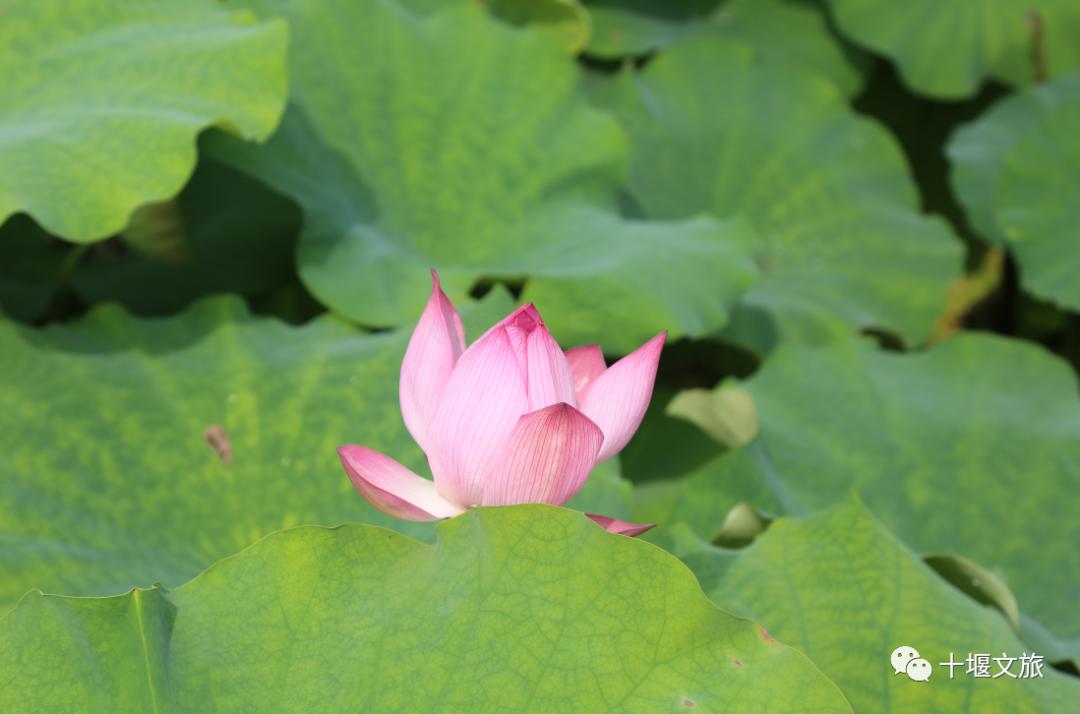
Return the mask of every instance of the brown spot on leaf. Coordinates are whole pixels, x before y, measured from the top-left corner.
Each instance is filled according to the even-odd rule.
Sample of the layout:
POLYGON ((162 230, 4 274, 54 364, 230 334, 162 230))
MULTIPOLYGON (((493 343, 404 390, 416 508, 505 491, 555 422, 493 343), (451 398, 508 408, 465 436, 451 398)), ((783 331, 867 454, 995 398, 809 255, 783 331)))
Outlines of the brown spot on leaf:
POLYGON ((681 703, 685 708, 689 709, 694 707, 696 703, 692 699, 688 698, 684 698, 681 703))
POLYGON ((759 627, 759 632, 763 640, 770 644, 774 644, 777 642, 763 627, 759 627))
POLYGON ((743 662, 741 661, 742 660, 737 658, 733 660, 735 666, 739 668, 743 667, 743 662))
POLYGON ((205 429, 203 435, 207 442, 214 450, 220 460, 226 464, 231 464, 233 460, 231 445, 228 435, 220 425, 212 424, 205 429))

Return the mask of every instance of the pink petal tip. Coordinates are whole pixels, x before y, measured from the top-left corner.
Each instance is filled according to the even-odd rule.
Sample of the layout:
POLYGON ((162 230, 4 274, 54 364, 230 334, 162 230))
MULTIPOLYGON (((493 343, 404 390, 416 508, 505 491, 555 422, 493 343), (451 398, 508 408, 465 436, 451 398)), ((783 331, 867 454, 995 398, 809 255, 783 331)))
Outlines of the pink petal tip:
POLYGON ((405 520, 424 521, 456 516, 465 510, 442 497, 436 490, 433 482, 421 477, 391 458, 366 447, 351 445, 339 447, 338 452, 350 480, 364 498, 373 506, 384 513, 405 520))
POLYGON ((636 431, 642 421, 652 395, 661 352, 668 333, 662 332, 631 353, 614 364, 593 380, 580 397, 580 408, 603 432, 605 437, 597 463, 607 460, 622 450, 636 431))
POLYGON ((400 404, 404 421, 411 434, 425 452, 430 452, 432 423, 451 373, 465 349, 464 331, 460 315, 441 289, 437 272, 432 270, 432 292, 411 337, 402 363, 399 386, 400 404))
POLYGON ((656 524, 636 524, 596 514, 586 514, 588 517, 606 530, 613 533, 624 535, 628 537, 636 537, 654 528, 656 524))

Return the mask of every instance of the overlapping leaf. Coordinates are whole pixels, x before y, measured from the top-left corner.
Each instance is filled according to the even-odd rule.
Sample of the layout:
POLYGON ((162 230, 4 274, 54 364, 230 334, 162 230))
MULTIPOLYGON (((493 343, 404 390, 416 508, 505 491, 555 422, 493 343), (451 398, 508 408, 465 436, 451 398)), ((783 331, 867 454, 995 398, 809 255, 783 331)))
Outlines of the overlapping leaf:
POLYGON ((503 20, 516 25, 534 25, 552 32, 561 40, 570 52, 577 53, 585 47, 591 35, 591 24, 589 16, 579 0, 492 0, 489 6, 493 14, 503 20))
POLYGON ((780 519, 743 552, 718 549, 684 534, 677 550, 696 571, 710 597, 720 605, 756 619, 783 641, 799 648, 839 685, 856 711, 981 712, 1067 712, 1080 698, 1080 681, 1053 670, 1044 659, 1039 677, 1019 657, 1033 653, 998 612, 977 603, 945 581, 869 516, 859 503, 853 503, 804 519, 780 519), (917 682, 890 666, 890 653, 899 646, 913 647, 933 668, 928 683, 917 682), (986 653, 988 670, 985 678, 976 678, 969 669, 968 654, 986 653), (963 663, 949 675, 949 659, 963 663), (999 674, 1003 667, 1012 674, 999 674))
POLYGON ((942 222, 919 214, 915 190, 897 145, 878 125, 853 115, 841 95, 830 83, 810 72, 760 56, 748 47, 696 38, 666 50, 639 73, 624 72, 619 89, 605 95, 633 137, 630 189, 648 216, 671 219, 709 210, 720 216, 739 212, 750 217, 760 236, 756 254, 764 276, 741 301, 730 335, 763 350, 783 337, 814 339, 864 326, 886 327, 912 343, 925 338, 944 302, 949 280, 959 269, 960 247, 942 222))
POLYGON ((210 124, 223 126, 246 138, 264 139, 274 128, 284 107, 286 26, 280 22, 259 22, 248 12, 224 8, 214 0, 118 2, 114 0, 10 0, 0 3, 0 107, 0 223, 13 212, 28 211, 48 232, 82 243, 103 238, 123 228, 131 211, 142 203, 168 198, 179 190, 195 165, 195 135, 210 124))
POLYGON ((176 200, 142 207, 133 216, 123 235, 121 249, 112 254, 105 250, 82 261, 74 275, 73 284, 79 295, 90 304, 112 301, 119 302, 136 314, 150 315, 176 313, 203 295, 228 292, 257 297, 267 296, 293 276, 296 239, 300 229, 300 217, 295 205, 244 175, 214 162, 204 160, 176 200))
POLYGON ((1064 362, 1031 345, 987 335, 966 334, 952 338, 923 354, 904 355, 884 352, 862 343, 844 340, 821 348, 793 347, 781 351, 745 386, 755 400, 761 429, 755 441, 705 467, 686 484, 671 519, 689 522, 704 536, 719 528, 718 516, 742 500, 774 512, 798 514, 834 504, 855 489, 879 517, 908 544, 921 551, 955 553, 972 559, 996 572, 1016 595, 1020 608, 1062 640, 1063 651, 1080 652, 1080 622, 1069 596, 1080 588, 1080 555, 1074 546, 1080 537, 1080 524, 1074 516, 1080 509, 1080 407, 1075 376, 1064 362))
POLYGON ((959 131, 950 143, 949 154, 954 163, 954 184, 973 224, 985 239, 1005 242, 1017 257, 1022 285, 1033 293, 1074 310, 1080 310, 1080 233, 1076 230, 1080 216, 1073 204, 1061 198, 1080 192, 1080 182, 1074 169, 1080 162, 1080 75, 1072 75, 1049 85, 1010 96, 977 121, 959 131))
POLYGON ((585 4, 591 17, 592 33, 586 50, 588 54, 602 58, 615 58, 642 54, 667 46, 681 38, 700 33, 721 0, 691 0, 675 3, 659 3, 648 0, 586 0, 585 4))
POLYGON ((1080 28, 1080 6, 1071 0, 975 0, 971 2, 945 3, 934 0, 910 0, 900 3, 889 0, 829 0, 835 19, 841 30, 855 41, 885 55, 896 62, 905 81, 918 92, 945 99, 960 99, 974 94, 982 82, 990 78, 1017 85, 1032 83, 1043 70, 1054 76, 1080 68, 1080 46, 1076 41, 1080 28))
POLYGON ((947 148, 948 156, 953 166, 953 184, 971 222, 983 238, 1003 243, 1006 238, 997 225, 993 214, 997 199, 996 193, 1000 176, 1002 163, 1017 143, 1037 130, 1040 119, 1054 112, 1058 106, 1080 97, 1080 78, 1068 77, 1049 85, 1016 93, 1001 101, 977 120, 959 129, 952 138, 947 148))
POLYGON ((156 589, 108 599, 77 599, 31 595, 0 622, 0 706, 7 712, 53 710, 101 711, 458 711, 643 712, 701 710, 850 712, 841 692, 802 655, 764 635, 755 624, 721 612, 706 599, 691 574, 677 560, 647 544, 605 532, 581 515, 541 505, 476 510, 439 526, 439 543, 432 547, 375 527, 304 528, 278 533, 172 592, 156 589))
POLYGON ((260 306, 281 305, 283 314, 306 315, 318 305, 292 296, 303 295, 294 272, 296 241, 301 226, 297 206, 253 179, 205 158, 176 199, 144 205, 135 210, 119 237, 93 247, 71 243, 49 236, 26 215, 15 216, 0 229, 0 307, 8 316, 27 323, 67 315, 74 305, 118 302, 137 315, 175 314, 203 295, 234 292, 256 300, 260 306))
POLYGON ((743 41, 774 58, 785 58, 812 68, 835 83, 847 95, 855 94, 862 84, 861 76, 827 27, 822 11, 799 0, 730 0, 719 4, 714 0, 671 3, 662 3, 637 0, 599 0, 589 4, 594 27, 586 53, 604 59, 640 54, 669 46, 682 39, 697 35, 708 35, 712 42, 743 41))
POLYGON ((1034 293, 1073 311, 1080 311, 1080 209, 1074 201, 1063 197, 1080 196, 1080 96, 1043 119, 1034 134, 1020 141, 1003 163, 999 186, 1000 202, 996 211, 996 218, 1017 256, 1023 284, 1034 293))
MULTIPOLYGON (((397 373, 408 335, 403 332, 366 336, 329 317, 300 328, 249 315, 236 298, 203 301, 180 317, 140 322, 114 307, 99 308, 78 324, 36 332, 0 322, 0 445, 5 455, 0 475, 0 608, 31 588, 71 594, 105 594, 155 582, 177 585, 218 559, 238 551, 269 531, 298 524, 358 521, 390 525, 429 538, 432 526, 397 521, 374 511, 353 490, 337 461, 336 446, 358 442, 386 452, 423 474, 423 459, 404 428, 397 403, 397 373)), ((628 495, 608 475, 591 478, 581 501, 594 511, 626 516, 618 504, 628 495)), ((510 301, 495 294, 466 317, 472 336, 501 316, 510 301)))
POLYGON ((398 325, 412 319, 426 293, 427 269, 438 266, 451 298, 463 298, 478 278, 529 278, 525 297, 549 302, 545 315, 564 328, 558 336, 567 342, 599 338, 611 351, 624 352, 664 328, 693 335, 714 331, 726 321, 728 305, 752 282, 755 272, 745 249, 750 236, 745 225, 703 219, 654 223, 627 220, 618 214, 619 192, 626 160, 625 138, 614 119, 586 105, 578 88, 578 69, 559 41, 541 29, 514 29, 473 4, 451 3, 445 11, 419 16, 389 0, 323 0, 302 5, 267 0, 258 4, 262 15, 287 17, 293 30, 289 65, 293 111, 268 147, 216 147, 215 152, 297 198, 306 210, 307 230, 298 255, 301 276, 314 295, 339 314, 368 325, 398 325))
POLYGON ((71 244, 52 239, 26 215, 18 215, 5 222, 0 230, 0 307, 5 315, 28 323, 43 317, 56 298, 57 286, 68 278, 79 257, 71 244))
POLYGON ((719 39, 737 40, 752 45, 771 58, 787 60, 792 64, 804 66, 831 80, 838 89, 847 96, 855 95, 863 86, 863 76, 857 65, 864 59, 843 46, 831 32, 822 9, 802 0, 729 0, 718 8, 711 18, 710 36, 719 39))

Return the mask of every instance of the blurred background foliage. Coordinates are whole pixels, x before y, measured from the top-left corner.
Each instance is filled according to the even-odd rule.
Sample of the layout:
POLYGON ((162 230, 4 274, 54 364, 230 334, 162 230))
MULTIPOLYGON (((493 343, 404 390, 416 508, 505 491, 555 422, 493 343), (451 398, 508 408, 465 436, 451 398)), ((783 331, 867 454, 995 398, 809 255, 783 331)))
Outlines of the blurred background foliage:
MULTIPOLYGON (((517 301, 534 301, 563 345, 597 341, 615 358, 664 328, 672 332, 646 422, 619 459, 596 474, 576 506, 659 523, 650 538, 687 560, 720 606, 755 618, 804 651, 861 707, 888 693, 851 663, 912 634, 941 632, 924 611, 896 610, 908 626, 840 647, 826 632, 892 616, 854 598, 858 578, 884 591, 900 569, 927 598, 944 598, 943 617, 967 638, 940 647, 1038 648, 1066 673, 1080 660, 1080 620, 1071 602, 1080 592, 1080 417, 1076 376, 1080 354, 1080 4, 1069 0, 969 2, 862 0, 323 0, 4 2, 0 10, 0 116, 0 442, 7 454, 0 478, 0 609, 30 588, 98 596, 161 580, 174 586, 274 529, 302 523, 371 522, 398 528, 355 496, 334 462, 334 446, 359 441, 422 467, 396 411, 396 368, 435 267, 474 335, 517 301), (774 577, 812 600, 822 589, 853 602, 847 611, 769 600, 774 577), (848 533, 865 564, 854 566, 837 533, 848 533)), ((1014 689, 1001 711, 1052 710, 1077 692, 1072 679, 1038 694, 1014 689)), ((925 710, 960 711, 949 689, 925 710)), ((431 528, 406 526, 408 533, 430 540, 431 528)))

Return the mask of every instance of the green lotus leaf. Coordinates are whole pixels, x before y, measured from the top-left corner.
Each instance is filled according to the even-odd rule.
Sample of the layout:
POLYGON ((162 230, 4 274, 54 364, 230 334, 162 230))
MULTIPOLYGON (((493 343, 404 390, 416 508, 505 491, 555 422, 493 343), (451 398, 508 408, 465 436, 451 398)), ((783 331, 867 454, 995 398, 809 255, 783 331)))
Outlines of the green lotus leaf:
MULTIPOLYGON (((158 581, 174 586, 271 531, 299 524, 357 521, 387 525, 426 539, 434 536, 431 524, 397 521, 370 508, 354 490, 337 461, 336 446, 358 442, 390 454, 419 473, 426 473, 423 457, 402 424, 397 397, 398 370, 408 337, 407 330, 368 336, 329 316, 299 328, 249 314, 236 298, 202 300, 180 317, 139 321, 114 306, 99 307, 81 322, 34 331, 0 321, 0 445, 6 454, 0 475, 0 608, 32 588, 81 595, 111 594, 158 581)), ((630 496, 611 466, 593 476, 571 506, 626 518, 630 496)), ((498 291, 464 313, 468 332, 473 338, 510 309, 510 300, 498 291)))
POLYGON ((1014 595, 995 574, 969 559, 953 554, 926 554, 923 559, 938 575, 976 601, 997 608, 1015 629, 1021 628, 1020 613, 1014 595))
POLYGON ((743 41, 771 58, 780 59, 809 68, 832 81, 843 94, 853 97, 863 86, 863 77, 860 66, 866 64, 865 58, 843 47, 830 30, 824 12, 813 1, 799 0, 728 0, 717 9, 710 21, 710 33, 715 37, 743 41))
POLYGON ((491 0, 489 7, 496 17, 516 25, 527 25, 532 24, 554 33, 571 53, 577 54, 587 45, 591 32, 591 23, 587 11, 578 0, 491 0))
POLYGON ((960 246, 942 221, 920 214, 915 189, 898 146, 879 125, 854 115, 837 89, 826 80, 799 67, 773 61, 746 46, 699 37, 670 48, 640 71, 623 72, 618 89, 601 94, 622 120, 632 139, 630 190, 648 217, 671 220, 710 211, 717 215, 746 214, 758 232, 757 259, 764 276, 742 299, 729 332, 732 338, 765 351, 782 339, 819 340, 866 325, 891 330, 910 343, 925 339, 946 299, 948 284, 960 269, 960 246))
POLYGON ((1021 140, 1036 131, 1043 117, 1053 113, 1058 106, 1080 97, 1080 75, 1068 77, 1048 85, 1016 93, 1001 101, 976 120, 956 131, 947 147, 947 154, 952 166, 952 183, 971 223, 981 237, 989 241, 1005 243, 1006 237, 997 224, 994 214, 998 199, 997 193, 1003 162, 1021 140))
POLYGON ((1017 260, 1022 287, 1041 298, 1049 300, 1067 309, 1080 310, 1080 290, 1074 277, 1078 270, 1075 209, 1059 197, 1076 194, 1078 184, 1074 169, 1080 149, 1076 137, 1080 129, 1080 73, 1038 88, 1020 92, 1000 102, 979 119, 960 129, 951 140, 947 150, 953 165, 953 184, 970 220, 982 238, 1007 245, 1017 260))
POLYGON ((77 248, 71 244, 53 239, 24 213, 9 218, 0 229, 0 308, 6 316, 25 322, 32 322, 44 317, 56 299, 59 285, 68 279, 80 256, 77 248))
POLYGON ((803 655, 775 641, 753 623, 727 614, 708 602, 690 572, 678 560, 648 544, 606 532, 578 513, 536 505, 473 510, 438 527, 439 542, 433 547, 373 526, 307 527, 276 533, 175 590, 136 590, 119 598, 83 599, 30 594, 0 622, 0 707, 6 712, 53 710, 198 712, 281 711, 540 711, 553 712, 628 711, 850 712, 842 694, 803 655))
MULTIPOLYGON (((1080 214, 1075 203, 1063 197, 1080 195, 1080 174, 1076 171, 1080 163, 1080 91, 1071 99, 1045 114, 1031 132, 1022 137, 1003 158, 996 193, 995 219, 1018 263, 1021 283, 1030 292, 1072 311, 1080 311, 1080 214)), ((1080 89, 1080 74, 1071 85, 1080 89)))
POLYGON ((759 621, 773 634, 807 654, 842 690, 856 711, 981 712, 1067 712, 1080 700, 1080 682, 1043 664, 1043 677, 1021 677, 1020 655, 1033 653, 998 612, 981 605, 950 585, 869 515, 860 504, 855 502, 803 519, 781 518, 744 551, 723 550, 684 535, 678 551, 700 577, 704 589, 716 603, 759 621), (901 646, 913 647, 931 666, 929 682, 912 681, 903 670, 899 674, 889 661, 892 651, 901 646), (983 679, 966 673, 966 664, 952 670, 942 662, 965 660, 970 653, 986 653, 989 658, 1011 656, 1014 662, 989 660, 989 675, 983 679), (1005 667, 1015 678, 1005 674, 995 677, 1005 667))
POLYGON ((1080 591, 1080 522, 1074 516, 1080 509, 1080 412, 1076 376, 1065 362, 1036 346, 990 335, 960 334, 921 354, 895 354, 852 340, 821 347, 792 346, 781 350, 745 386, 754 399, 760 421, 759 436, 749 445, 710 463, 689 478, 668 520, 685 521, 706 537, 721 525, 721 515, 741 501, 775 513, 800 514, 835 504, 855 489, 882 521, 910 546, 922 552, 958 554, 989 568, 1015 594, 1020 610, 1061 638, 1065 651, 1080 652, 1080 620, 1068 594, 1080 591))
POLYGON ((665 411, 666 415, 691 421, 716 441, 729 448, 737 448, 751 442, 758 432, 758 420, 753 399, 744 389, 724 381, 713 390, 693 389, 682 391, 671 401, 665 411))
MULTIPOLYGON (((649 406, 635 437, 619 455, 620 469, 627 478, 638 484, 651 481, 672 481, 695 471, 721 454, 726 452, 726 447, 706 435, 700 427, 685 420, 668 416, 667 412, 672 401, 680 392, 663 384, 657 384, 649 406)), ((669 345, 661 361, 662 366, 672 360, 672 349, 669 345)))
POLYGON ((209 294, 231 292, 259 298, 269 294, 293 276, 296 241, 300 228, 300 215, 294 204, 247 176, 215 162, 203 160, 179 196, 172 201, 139 207, 124 231, 121 249, 114 252, 105 251, 85 257, 73 275, 74 288, 87 303, 119 302, 132 312, 143 316, 176 313, 196 299, 209 294))
POLYGON ((788 59, 812 68, 830 79, 847 95, 854 95, 862 86, 862 76, 831 34, 820 9, 800 0, 731 0, 719 4, 714 0, 667 3, 660 3, 637 0, 594 0, 588 4, 594 27, 592 36, 586 51, 591 56, 609 59, 642 54, 670 46, 680 40, 697 35, 709 35, 714 43, 733 39, 751 44, 771 57, 788 59))
MULTIPOLYGON (((48 235, 25 214, 14 215, 0 230, 0 306, 8 316, 24 322, 47 320, 52 313, 62 315, 76 299, 87 305, 117 301, 137 315, 159 315, 179 312, 197 298, 214 293, 240 293, 262 306, 283 304, 279 312, 287 312, 289 296, 304 295, 295 276, 294 261, 300 218, 297 206, 249 177, 219 163, 202 159, 191 179, 176 199, 139 206, 118 238, 93 246, 70 243, 48 235)), ((294 299, 294 314, 308 314, 319 306, 310 300, 294 299)))
POLYGON ((678 2, 654 2, 650 0, 584 0, 591 20, 592 32, 586 51, 591 56, 610 59, 644 54, 667 46, 681 38, 704 32, 709 17, 721 0, 686 0, 678 2))
POLYGON ((122 230, 132 210, 143 203, 168 199, 180 189, 196 164, 195 135, 209 125, 219 125, 247 139, 263 139, 273 131, 284 107, 286 27, 282 22, 258 22, 249 12, 226 8, 213 0, 123 2, 115 0, 0 1, 0 107, 0 223, 13 212, 29 212, 48 232, 74 241, 90 242, 122 230))
POLYGON ((451 299, 462 300, 480 279, 528 280, 524 298, 551 302, 544 316, 567 327, 557 334, 563 341, 598 340, 613 352, 626 352, 664 328, 676 334, 705 334, 725 324, 729 304, 750 285, 756 274, 746 247, 752 239, 746 224, 702 218, 665 222, 630 221, 618 212, 627 151, 625 136, 612 117, 589 106, 582 95, 577 65, 556 37, 541 29, 511 27, 474 4, 451 3, 446 10, 422 16, 387 0, 323 0, 302 5, 268 0, 257 4, 262 15, 287 17, 292 31, 289 62, 292 109, 279 132, 264 148, 226 142, 211 149, 214 154, 255 175, 302 203, 307 221, 297 260, 302 280, 316 297, 338 314, 370 326, 406 325, 418 313, 427 294, 428 268, 437 267, 451 299))
POLYGON ((985 80, 994 79, 1016 85, 1030 84, 1043 70, 1053 77, 1080 68, 1080 45, 1076 41, 1080 28, 1080 6, 1072 0, 973 0, 965 2, 941 2, 937 0, 909 0, 902 2, 887 0, 829 0, 833 16, 840 30, 856 42, 893 60, 905 82, 915 91, 941 99, 960 99, 973 95, 985 80), (1033 59, 1036 52, 1042 59, 1033 59))

